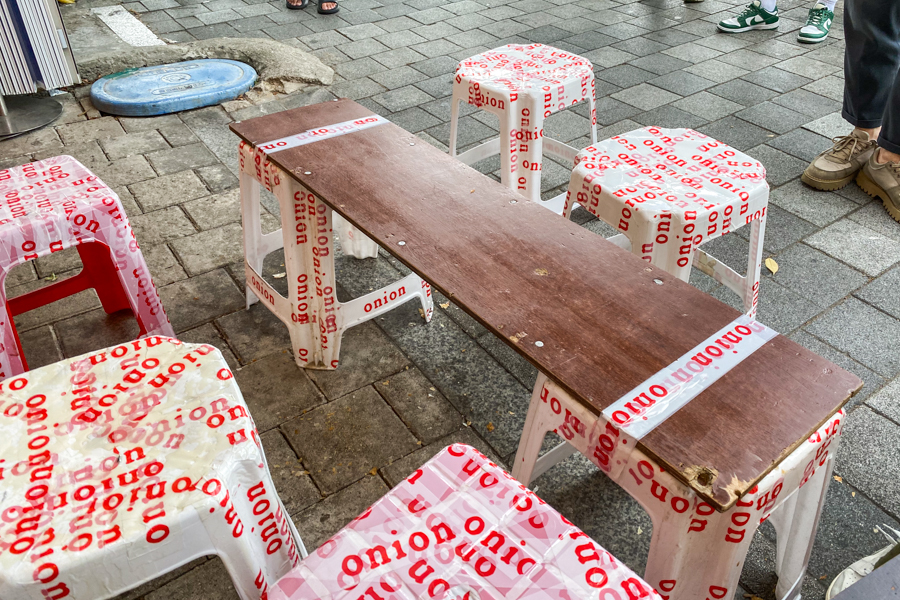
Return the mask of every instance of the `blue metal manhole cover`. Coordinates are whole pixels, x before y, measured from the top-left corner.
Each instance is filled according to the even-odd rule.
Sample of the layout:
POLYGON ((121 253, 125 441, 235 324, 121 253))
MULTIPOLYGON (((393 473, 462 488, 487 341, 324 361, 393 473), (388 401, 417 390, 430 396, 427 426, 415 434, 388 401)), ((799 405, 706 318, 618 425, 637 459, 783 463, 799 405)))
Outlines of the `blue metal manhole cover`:
POLYGON ((256 81, 257 73, 251 66, 240 62, 222 59, 202 59, 164 65, 127 70, 101 78, 91 86, 91 101, 99 111, 122 116, 152 116, 193 109, 216 104, 236 97, 247 91, 256 81))

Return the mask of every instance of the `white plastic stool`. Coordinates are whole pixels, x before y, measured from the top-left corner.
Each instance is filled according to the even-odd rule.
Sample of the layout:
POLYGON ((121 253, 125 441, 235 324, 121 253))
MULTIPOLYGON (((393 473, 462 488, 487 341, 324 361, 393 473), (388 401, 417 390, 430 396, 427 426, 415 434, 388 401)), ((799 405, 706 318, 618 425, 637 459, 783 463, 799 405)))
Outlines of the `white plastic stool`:
POLYGON ((513 475, 525 485, 564 458, 577 451, 587 457, 644 507, 652 519, 653 529, 649 557, 644 578, 666 600, 729 599, 734 596, 745 558, 755 531, 763 521, 770 517, 778 535, 776 568, 779 577, 775 596, 780 600, 798 600, 832 470, 844 417, 843 410, 838 411, 821 428, 789 455, 729 510, 723 513, 718 512, 691 489, 664 471, 653 459, 634 447, 621 445, 616 428, 569 397, 567 393, 541 374, 538 378, 514 464, 513 475), (543 438, 548 431, 555 431, 567 441, 538 459, 543 438))
POLYGON ((134 588, 202 556, 216 554, 222 559, 242 600, 257 600, 307 553, 276 492, 255 427, 231 372, 218 350, 211 346, 186 344, 172 338, 148 337, 34 370, 0 382, 0 568, 0 598, 23 600, 103 600, 134 588))
POLYGON ((575 159, 576 165, 571 177, 564 213, 568 217, 574 203, 578 203, 605 222, 621 231, 611 241, 685 281, 689 280, 691 264, 739 295, 749 316, 756 315, 769 187, 765 179, 766 171, 760 162, 714 139, 692 130, 648 127, 617 136, 582 150, 575 159), (702 244, 746 225, 751 224, 747 273, 744 277, 699 249, 702 244))
POLYGON ((174 335, 147 266, 120 201, 116 194, 88 169, 71 156, 59 156, 0 171, 0 380, 28 370, 13 320, 14 316, 90 288, 95 289, 106 313, 130 309, 138 322, 141 335, 174 335), (7 301, 4 283, 9 272, 18 265, 72 247, 77 249, 84 266, 80 274, 7 301))
POLYGON ((270 589, 269 600, 357 600, 660 600, 660 596, 642 579, 573 524, 472 447, 456 443, 436 455, 321 546, 270 589))
MULTIPOLYGON (((312 193, 269 161, 264 153, 242 141, 240 145, 240 177, 242 222, 244 242, 247 308, 260 300, 289 328, 295 361, 299 366, 317 369, 337 369, 342 334, 347 329, 376 317, 410 300, 417 299, 422 303, 422 317, 429 323, 433 314, 433 301, 430 285, 413 273, 383 288, 347 302, 337 301, 334 262, 332 210, 312 193), (289 298, 280 295, 261 276, 263 261, 267 255, 281 248, 285 250, 285 265, 289 286, 289 298), (279 202, 283 229, 266 234, 262 233, 260 219, 260 183, 274 193, 279 202)), ((378 246, 357 231, 361 237, 349 242, 364 254, 368 244, 378 246)))
POLYGON ((592 64, 588 59, 542 44, 507 45, 464 60, 457 67, 453 89, 451 110, 450 155, 456 157, 459 109, 459 102, 465 102, 499 116, 499 137, 458 155, 459 160, 469 165, 499 153, 501 158, 501 180, 503 184, 518 190, 531 200, 561 215, 565 198, 564 194, 545 202, 540 199, 542 159, 543 152, 572 164, 578 151, 574 147, 544 136, 544 119, 578 102, 588 100, 591 111, 591 141, 596 144, 596 120, 595 83, 592 64))

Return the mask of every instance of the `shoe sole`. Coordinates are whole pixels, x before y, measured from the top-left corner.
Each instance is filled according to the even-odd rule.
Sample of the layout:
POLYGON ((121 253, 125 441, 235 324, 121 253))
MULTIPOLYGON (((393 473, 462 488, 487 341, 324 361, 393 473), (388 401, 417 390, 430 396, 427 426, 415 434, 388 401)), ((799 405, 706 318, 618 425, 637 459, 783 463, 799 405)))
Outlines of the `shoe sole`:
POLYGON ((826 40, 828 36, 826 36, 819 38, 809 38, 798 36, 797 41, 801 43, 812 44, 820 43, 826 40))
POLYGON ((780 26, 778 22, 771 24, 762 24, 754 25, 742 28, 727 28, 717 25, 718 30, 727 33, 739 33, 754 30, 767 30, 776 29, 780 26))
POLYGON ((822 180, 814 178, 805 171, 801 176, 801 181, 814 188, 823 191, 832 191, 844 188, 857 177, 857 171, 843 178, 835 180, 822 180))
POLYGON ((867 194, 871 197, 881 199, 883 205, 889 214, 895 221, 900 222, 900 209, 894 207, 888 197, 886 192, 869 178, 865 171, 861 170, 857 176, 856 181, 857 185, 867 194))

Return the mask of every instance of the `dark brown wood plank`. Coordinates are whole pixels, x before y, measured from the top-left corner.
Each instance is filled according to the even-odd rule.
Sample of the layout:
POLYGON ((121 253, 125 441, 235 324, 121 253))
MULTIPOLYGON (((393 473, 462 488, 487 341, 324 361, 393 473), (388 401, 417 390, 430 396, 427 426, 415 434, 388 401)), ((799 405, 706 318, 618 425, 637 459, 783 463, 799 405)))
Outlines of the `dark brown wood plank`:
MULTIPOLYGON (((390 123, 272 154, 269 158, 429 282, 579 400, 598 412, 739 316, 735 310, 571 222, 554 215, 390 123)), ((862 385, 858 378, 785 338, 778 336, 641 440, 641 448, 721 510, 727 509, 844 404, 862 385), (720 473, 709 491, 684 473, 697 465, 720 473)), ((258 144, 311 129, 371 115, 371 111, 346 99, 278 113, 231 126, 247 142, 258 144)))

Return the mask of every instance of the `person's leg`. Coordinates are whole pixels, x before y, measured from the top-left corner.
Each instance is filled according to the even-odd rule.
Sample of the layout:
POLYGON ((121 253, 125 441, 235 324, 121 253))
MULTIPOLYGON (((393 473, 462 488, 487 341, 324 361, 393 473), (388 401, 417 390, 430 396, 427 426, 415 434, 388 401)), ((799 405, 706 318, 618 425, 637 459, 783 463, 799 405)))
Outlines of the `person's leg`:
POLYGON ((834 10, 837 0, 818 0, 810 10, 808 16, 806 23, 798 32, 798 41, 802 43, 818 43, 823 41, 827 38, 834 19, 834 10))
POLYGON ((802 180, 812 187, 823 190, 839 189, 850 183, 875 152, 875 143, 900 65, 900 3, 877 0, 853 0, 844 4, 845 60, 845 90, 842 116, 856 128, 848 135, 836 138, 834 146, 817 157, 803 173, 802 180))
POLYGON ((728 33, 736 33, 758 29, 777 29, 779 20, 776 0, 753 0, 742 12, 734 17, 720 21, 717 27, 721 31, 728 33))

